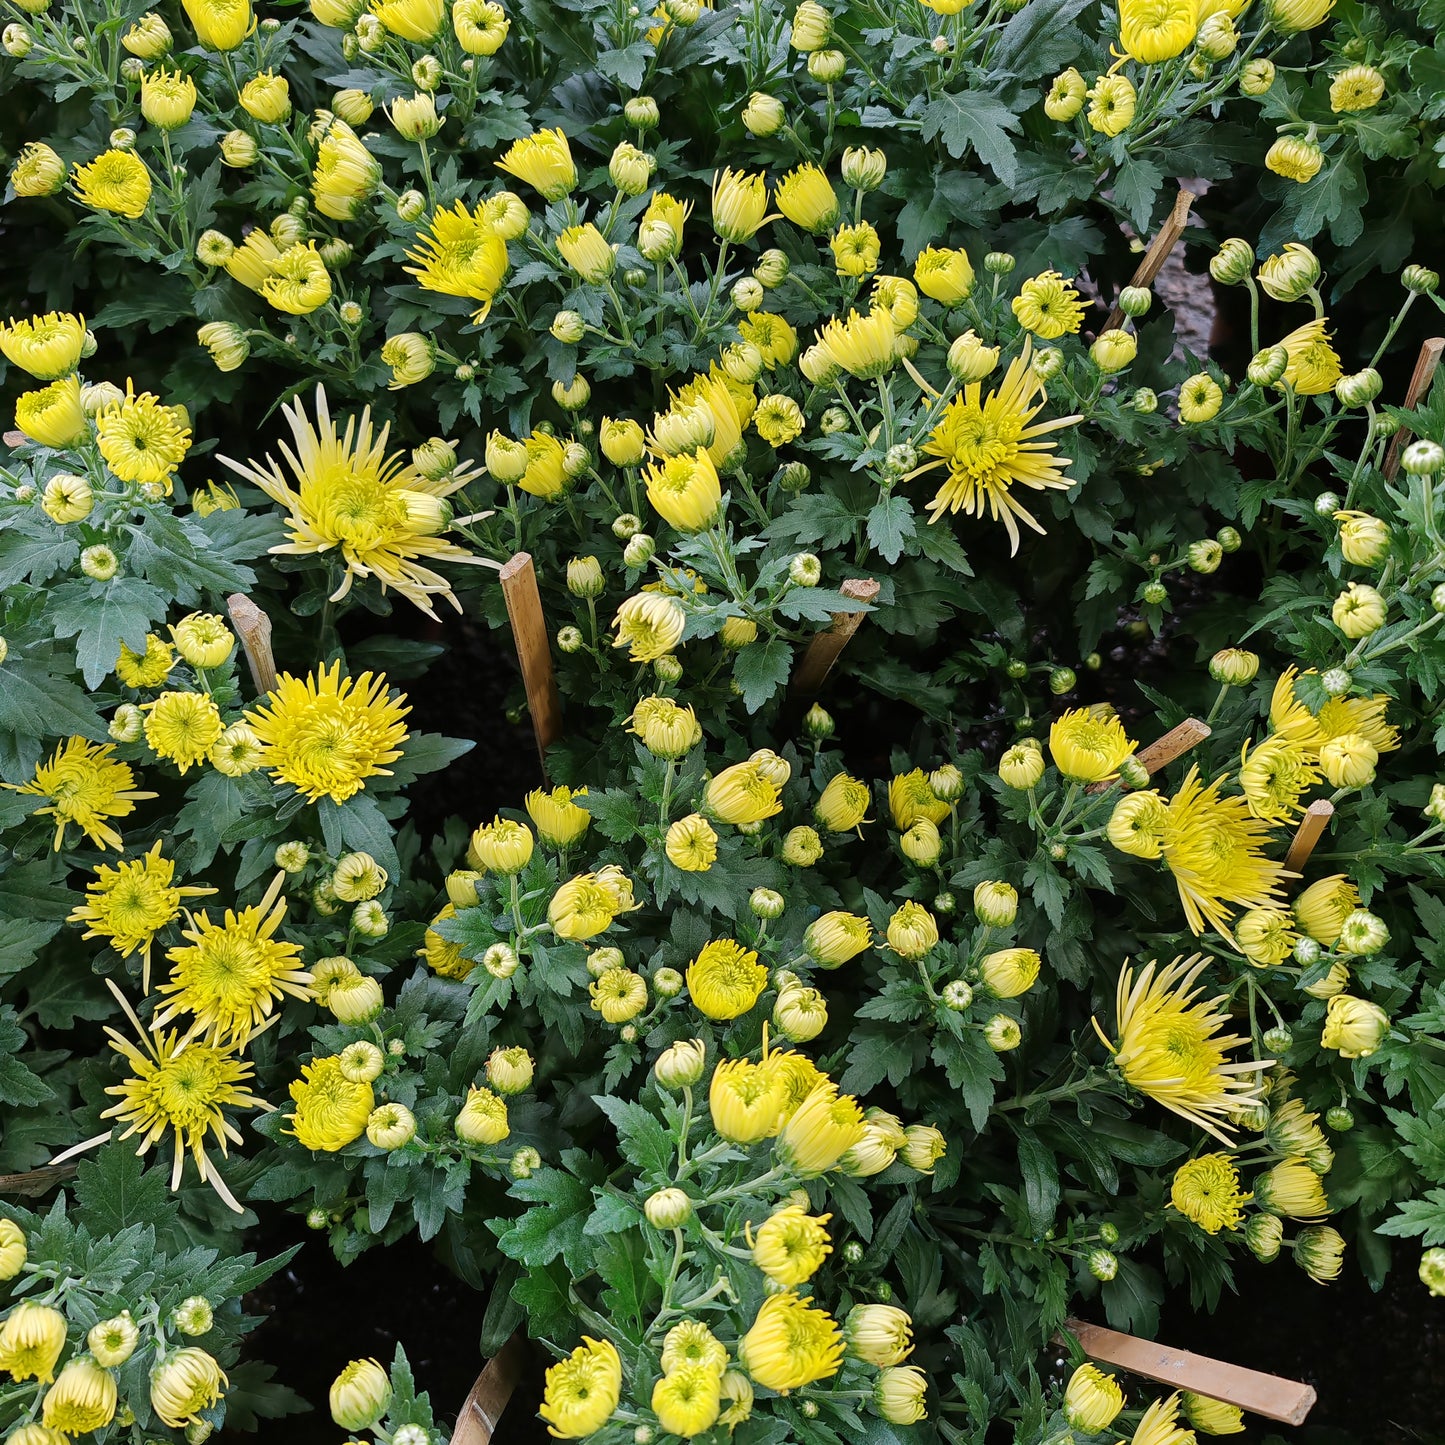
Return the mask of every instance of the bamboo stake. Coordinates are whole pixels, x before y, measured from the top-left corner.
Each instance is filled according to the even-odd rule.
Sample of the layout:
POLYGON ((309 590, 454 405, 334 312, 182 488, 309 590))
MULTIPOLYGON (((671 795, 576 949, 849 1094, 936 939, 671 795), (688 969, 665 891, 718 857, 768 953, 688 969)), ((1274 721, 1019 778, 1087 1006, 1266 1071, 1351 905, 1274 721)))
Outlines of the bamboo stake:
POLYGON ((518 1382, 527 1352, 521 1336, 515 1333, 480 1373, 463 1405, 450 1445, 491 1445, 500 1418, 518 1382))
POLYGON ((518 552, 501 569, 499 575, 523 677, 535 737, 545 776, 546 749, 562 735, 561 705, 553 669, 548 636, 532 557, 528 552, 518 552))
MULTIPOLYGON (((1432 337, 1423 342, 1403 403, 1405 409, 1413 409, 1424 397, 1430 386, 1445 350, 1445 337, 1432 337)), ((1410 435, 1408 427, 1401 427, 1392 439, 1383 468, 1386 479, 1393 479, 1398 470, 1401 453, 1410 435)))
POLYGON ((227 597, 227 607, 233 624, 240 638, 256 691, 261 696, 271 693, 277 685, 277 673, 271 646, 272 625, 268 615, 245 594, 237 593, 227 597))
POLYGON ((1317 1398, 1315 1389, 1307 1384, 1176 1349, 1070 1318, 1064 1327, 1076 1337, 1084 1354, 1172 1388, 1183 1389, 1231 1404, 1277 1422, 1298 1425, 1304 1421, 1317 1398))
MULTIPOLYGON (((831 626, 813 638, 795 669, 790 687, 791 692, 798 697, 811 697, 817 694, 841 652, 861 624, 866 613, 861 610, 833 612, 831 626)), ((842 582, 839 591, 848 599, 866 606, 872 604, 880 591, 880 583, 870 579, 849 579, 842 582)))
POLYGON ((1289 848, 1284 863, 1285 871, 1300 874, 1334 813, 1334 806, 1329 800, 1320 799, 1311 803, 1307 808, 1289 848))
MULTIPOLYGON (((1211 735, 1211 728, 1201 720, 1192 717, 1186 719, 1163 735, 1153 743, 1139 750, 1135 755, 1136 760, 1152 775, 1211 735)), ((1107 782, 1091 784, 1085 791, 1098 794, 1112 785, 1107 782)))
MULTIPOLYGON (((1136 270, 1129 285, 1136 287, 1149 287, 1157 276, 1186 228, 1194 194, 1181 186, 1171 213, 1157 233, 1136 270)), ((1105 324, 1104 330, 1114 329, 1122 324, 1125 315, 1116 303, 1105 324)))

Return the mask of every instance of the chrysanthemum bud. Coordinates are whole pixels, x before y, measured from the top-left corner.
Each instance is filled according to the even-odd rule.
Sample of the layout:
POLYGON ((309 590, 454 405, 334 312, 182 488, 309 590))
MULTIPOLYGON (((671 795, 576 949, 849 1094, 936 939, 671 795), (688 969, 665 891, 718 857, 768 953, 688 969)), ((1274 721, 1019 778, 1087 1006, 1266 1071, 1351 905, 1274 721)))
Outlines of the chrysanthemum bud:
POLYGON ((1210 574, 1217 570, 1222 560, 1223 549, 1215 539, 1203 539, 1190 543, 1186 551, 1186 559, 1191 570, 1201 574, 1210 574))
POLYGON ((1349 1108, 1342 1105, 1337 1105, 1328 1109, 1324 1117, 1326 1126, 1334 1132, 1346 1132, 1354 1127, 1355 1119, 1353 1114, 1349 1108))
POLYGON ((628 539, 623 555, 624 565, 632 569, 642 568, 650 561, 656 550, 656 543, 652 537, 644 533, 638 533, 628 539))
POLYGON ((1406 446, 1401 455, 1401 467, 1407 474, 1424 476, 1431 475, 1445 468, 1445 448, 1435 441, 1427 439, 1419 439, 1406 446))
POLYGON ((1212 278, 1220 284, 1231 285, 1243 284, 1254 269, 1255 257, 1253 250, 1245 240, 1236 237, 1225 240, 1210 261, 1209 268, 1212 278))
POLYGON ((641 130, 656 129, 660 120, 660 110, 656 101, 650 96, 633 96, 624 103, 624 115, 629 125, 641 130))
POLYGON ((887 169, 886 155, 882 150, 865 147, 847 147, 844 151, 841 163, 841 173, 846 184, 862 191, 873 191, 883 184, 887 169))
POLYGON ((1337 947, 1343 953, 1360 956, 1370 956, 1384 948, 1390 939, 1389 931, 1383 920, 1366 910, 1358 909, 1348 915, 1342 925, 1337 947))
POLYGON ((505 1097, 522 1093, 532 1085, 534 1074, 534 1062, 529 1052, 522 1046, 495 1048, 487 1059, 485 1070, 488 1084, 500 1095, 505 1097))
POLYGON ((399 219, 410 223, 419 219, 426 212, 426 199, 421 192, 413 189, 405 191, 397 196, 395 207, 399 219))
POLYGON ((384 1417, 392 1397, 392 1388, 387 1373, 376 1360, 352 1360, 331 1384, 329 1401, 332 1418, 342 1429, 355 1432, 368 1429, 384 1417))
POLYGON ((1335 386, 1335 394, 1342 404, 1352 407, 1364 406, 1379 396, 1383 388, 1383 379, 1375 368, 1367 368, 1357 373, 1340 377, 1335 386))
POLYGON ((789 579, 796 586, 808 588, 815 587, 822 578, 822 568, 820 560, 812 553, 799 553, 791 559, 788 570, 789 579))
MULTIPOLYGON (((683 674, 683 667, 681 661, 674 656, 669 655, 656 659, 652 665, 654 675, 659 681, 670 684, 675 684, 681 681, 683 674)), ((759 825, 752 825, 755 831, 759 825)))
POLYGON ((1322 272, 1321 264, 1315 254, 1306 246, 1297 242, 1288 242, 1279 254, 1269 257, 1259 265, 1258 278, 1261 288, 1273 299, 1286 303, 1293 303, 1305 297, 1319 282, 1322 272))
POLYGON ((786 112, 781 102, 774 97, 761 92, 753 92, 742 112, 742 123, 751 135, 762 138, 774 135, 782 128, 786 118, 786 112))
POLYGON ((1044 347, 1034 353, 1031 364, 1034 373, 1042 382, 1047 382, 1058 376, 1064 370, 1065 360, 1063 352, 1057 347, 1044 347))
POLYGON ((530 1177, 533 1172, 541 1166, 541 1157, 539 1152, 531 1146, 524 1146, 516 1150, 509 1164, 509 1172, 514 1178, 523 1179, 530 1177))
POLYGON ((7 54, 16 59, 24 59, 33 48, 34 38, 29 29, 23 24, 17 22, 6 25, 0 43, 7 54))
POLYGON ((1062 696, 1074 690, 1077 683, 1077 676, 1073 669, 1066 667, 1057 667, 1050 670, 1049 679, 1050 691, 1057 696, 1062 696))
POLYGON ((950 346, 947 355, 947 365, 950 372, 958 381, 965 383, 979 382, 986 377, 997 367, 1001 348, 986 346, 972 329, 955 338, 950 346))
POLYGON ((1103 1249, 1090 1250, 1087 1261, 1090 1273, 1098 1280, 1106 1282, 1112 1280, 1118 1273, 1118 1258, 1110 1251, 1103 1249))
POLYGON ((847 59, 843 52, 833 49, 817 50, 808 57, 807 67, 809 75, 820 83, 831 84, 841 79, 847 71, 847 59))
POLYGON ((706 1061, 705 1044, 699 1039, 676 1042, 663 1051, 654 1065, 654 1074, 659 1084, 670 1090, 677 1090, 697 1084, 702 1078, 706 1061))
POLYGON ((1289 353, 1282 345, 1263 349, 1252 358, 1246 369, 1247 381, 1258 387, 1272 386, 1282 378, 1289 363, 1289 353))
POLYGON ((1421 265, 1412 264, 1405 267, 1401 274, 1401 282, 1405 289, 1417 294, 1433 294, 1439 286, 1440 278, 1436 271, 1421 265))
POLYGON ((1280 1219, 1270 1214, 1250 1214, 1247 1219, 1244 1228, 1245 1243, 1256 1258, 1265 1263, 1271 1262, 1278 1256, 1283 1238, 1283 1225, 1280 1219))
POLYGON ((665 1188, 650 1195, 644 1203, 644 1214, 650 1224, 659 1229, 676 1229, 688 1221, 693 1215, 693 1203, 685 1191, 679 1188, 665 1188))
POLYGON ((119 560, 113 549, 103 544, 97 544, 86 548, 80 554, 80 566, 84 575, 98 581, 107 581, 113 579, 119 571, 119 560))
POLYGON ((790 262, 785 253, 775 248, 763 251, 753 269, 753 275, 764 288, 772 289, 780 285, 786 280, 790 270, 790 262))
MULTIPOLYGON (((1119 329, 1111 329, 1101 333, 1090 347, 1090 356, 1096 367, 1106 375, 1117 373, 1131 365, 1137 354, 1137 340, 1133 333, 1119 329)), ((1146 297, 1150 293, 1143 291, 1146 297)))
POLYGON ((555 640, 559 651, 566 655, 573 655, 584 646, 585 640, 579 628, 569 624, 558 629, 555 640))
POLYGON ((483 955, 481 962, 484 969, 495 978, 506 979, 516 972, 520 961, 514 948, 509 943, 499 942, 489 946, 483 955))
POLYGON ((1121 290, 1118 300, 1119 309, 1127 316, 1134 319, 1144 316, 1149 310, 1152 303, 1152 293, 1148 287, 1126 286, 1121 290))
POLYGON ((1012 746, 1001 756, 999 764, 999 777, 1007 786, 1021 791, 1035 786, 1042 777, 1045 767, 1041 749, 1037 742, 1031 739, 1012 746))
POLYGON ((620 193, 627 196, 640 196, 648 187, 655 162, 651 157, 627 141, 622 141, 615 148, 609 161, 609 178, 620 193))
POLYGON ((1240 72, 1239 84, 1241 92, 1246 96, 1255 97, 1263 96, 1273 87, 1276 71, 1273 62, 1262 57, 1248 61, 1240 72))
POLYGON ((196 1295, 185 1298, 174 1310, 170 1321, 177 1331, 188 1336, 197 1337, 208 1333, 213 1326, 214 1316, 211 1304, 204 1296, 196 1295))

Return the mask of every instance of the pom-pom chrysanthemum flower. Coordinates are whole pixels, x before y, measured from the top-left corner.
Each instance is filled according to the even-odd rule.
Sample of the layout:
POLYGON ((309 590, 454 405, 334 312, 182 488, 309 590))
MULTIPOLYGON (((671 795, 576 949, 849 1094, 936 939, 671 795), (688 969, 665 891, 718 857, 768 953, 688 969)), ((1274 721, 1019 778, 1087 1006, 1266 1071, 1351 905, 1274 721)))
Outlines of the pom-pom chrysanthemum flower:
POLYGON ((113 149, 104 152, 87 165, 77 165, 72 175, 79 199, 87 206, 117 214, 130 219, 137 219, 144 214, 152 194, 152 181, 144 163, 133 151, 113 149))
POLYGON ((182 932, 188 943, 168 950, 167 958, 174 967, 170 979, 158 991, 167 998, 153 1021, 160 1027, 186 1013, 194 1016, 193 1032, 202 1033, 211 1044, 243 1043, 264 1024, 284 997, 311 998, 311 977, 300 964, 301 946, 274 937, 286 912, 286 901, 278 896, 285 875, 279 873, 259 904, 235 912, 227 908, 219 925, 204 911, 188 917, 189 927, 182 932))
POLYGON ((1164 860, 1175 878, 1190 929, 1197 934, 1212 926, 1228 940, 1229 903, 1246 908, 1267 907, 1279 897, 1284 872, 1281 865, 1266 857, 1260 849, 1270 830, 1269 824, 1252 815, 1247 798, 1222 795, 1226 774, 1205 785, 1194 766, 1169 802, 1161 840, 1164 860))
POLYGON ((43 315, 15 320, 0 325, 0 352, 12 363, 42 381, 51 381, 70 374, 75 370, 81 358, 87 335, 83 317, 61 312, 50 312, 43 315))
POLYGON ((567 1358, 550 1367, 546 1372, 543 1403, 538 1412, 548 1426, 550 1434, 562 1439, 580 1439, 600 1429, 616 1409, 619 1401, 622 1381, 622 1364, 616 1348, 609 1342, 584 1336, 582 1344, 567 1358))
POLYGON ((786 1392, 833 1376, 842 1364, 844 1345, 841 1331, 833 1317, 790 1290, 765 1298, 750 1329, 738 1344, 738 1357, 753 1381, 775 1391, 786 1392))
POLYGON ((128 382, 125 398, 102 410, 96 420, 97 439, 100 452, 110 469, 120 481, 147 484, 165 483, 169 487, 169 478, 184 458, 191 444, 191 432, 185 413, 162 403, 150 392, 134 393, 133 384, 128 382))
POLYGON ((174 886, 175 861, 163 857, 159 840, 143 857, 120 862, 116 866, 96 865, 94 879, 86 884, 86 900, 72 911, 67 922, 86 925, 85 939, 104 938, 124 958, 141 949, 144 957, 144 991, 149 992, 150 949, 156 934, 179 916, 184 898, 210 895, 217 890, 210 887, 174 886))
POLYGON ((239 1057, 235 1049, 144 1029, 123 995, 111 987, 141 1041, 138 1045, 114 1028, 106 1029, 112 1048, 130 1064, 130 1077, 106 1090, 120 1100, 101 1115, 127 1125, 120 1139, 141 1136, 137 1153, 142 1155, 170 1135, 175 1143, 170 1187, 178 1188, 186 1153, 194 1158, 201 1180, 209 1183, 234 1211, 242 1212, 207 1158, 206 1145, 213 1142, 225 1157, 229 1142, 241 1143, 241 1134, 226 1116, 225 1110, 269 1107, 245 1088, 253 1073, 252 1066, 239 1057))
POLYGON ((123 847, 123 837, 107 820, 131 815, 136 801, 156 797, 152 792, 135 790, 133 769, 115 758, 113 744, 94 744, 76 735, 59 746, 48 761, 38 764, 32 781, 25 784, 0 784, 10 790, 47 799, 49 805, 36 808, 33 815, 55 818, 54 850, 62 848, 67 825, 74 824, 100 849, 123 847))
POLYGON ((1211 1235, 1239 1228, 1243 1218, 1243 1206, 1251 1196, 1240 1191, 1238 1170, 1227 1154, 1216 1152, 1200 1156, 1181 1165, 1175 1174, 1171 1187, 1171 1201, 1175 1209, 1211 1235))
POLYGON ((372 1084, 347 1078, 339 1054, 316 1059, 301 1068, 301 1078, 292 1082, 289 1092, 296 1107, 292 1115, 287 1116, 293 1134, 304 1148, 325 1152, 336 1152, 358 1139, 364 1132, 375 1102, 372 1084))
POLYGON ((1230 1063, 1226 1051, 1249 1041, 1244 1037, 1219 1032, 1228 1022, 1224 996, 1198 1001, 1202 989, 1194 986, 1210 959, 1197 956, 1179 959, 1162 968, 1151 962, 1137 974, 1127 966, 1120 975, 1116 999, 1118 1043, 1110 1042, 1095 1019, 1094 1026, 1125 1083, 1228 1144, 1228 1121, 1235 1110, 1261 1102, 1260 1064, 1255 1061, 1230 1063))
POLYGON ((705 945, 687 969, 686 976, 689 994, 698 1010, 712 1019, 725 1020, 739 1017, 753 1007, 768 982, 768 970, 759 960, 756 953, 731 940, 715 940, 705 945))
POLYGON ((1047 434, 1076 424, 1078 415, 1035 422, 1043 403, 1042 385, 1031 367, 1028 344, 1010 365, 1000 386, 985 397, 980 382, 969 383, 948 405, 922 450, 940 460, 926 464, 910 475, 916 476, 945 465, 949 477, 929 505, 930 521, 936 521, 945 511, 981 517, 987 512, 1005 525, 1014 554, 1019 544, 1018 520, 1040 534, 1045 530, 1012 493, 1016 485, 1039 491, 1068 489, 1072 481, 1062 473, 1071 460, 1057 456, 1047 434))
POLYGON ((146 740, 158 756, 174 763, 183 775, 195 764, 204 759, 222 734, 224 726, 216 705, 209 693, 166 691, 144 707, 146 714, 144 725, 146 740))
POLYGON ((1146 64, 1156 64, 1181 55, 1194 40, 1199 26, 1200 0, 1119 0, 1119 37, 1122 48, 1133 59, 1146 64))
POLYGON ((428 565, 439 562, 474 563, 482 561, 439 535, 449 523, 449 510, 442 500, 477 475, 474 467, 462 464, 441 480, 427 478, 401 453, 386 455, 389 426, 374 434, 369 410, 348 419, 344 434, 339 434, 322 387, 317 388, 315 425, 299 405, 284 407, 296 448, 281 447, 296 484, 288 483, 274 459, 245 465, 223 458, 230 467, 286 509, 290 540, 273 548, 272 552, 308 555, 338 551, 346 572, 330 600, 344 598, 356 577, 376 577, 384 590, 392 587, 429 616, 435 616, 430 599, 440 596, 461 610, 448 582, 428 565))
POLYGON ((429 232, 418 236, 416 249, 407 252, 407 257, 417 265, 405 268, 424 289, 480 303, 471 320, 477 324, 484 320, 508 267, 507 247, 480 208, 473 213, 459 200, 453 209, 439 209, 433 217, 429 232))
POLYGON ((806 1282, 820 1267, 832 1248, 826 1226, 832 1215, 813 1216, 797 1204, 784 1207, 770 1216, 749 1236, 753 1261, 771 1281, 787 1288, 806 1282))
MULTIPOLYGON (((1024 329, 1046 340, 1054 340, 1064 335, 1078 333, 1084 316, 1084 309, 1077 290, 1058 272, 1049 270, 1025 280, 1011 304, 1014 315, 1024 329)), ((1021 360, 1026 367, 1029 359, 1027 354, 1021 360)))
POLYGON ((1286 825, 1300 814, 1302 794, 1322 779, 1306 749, 1286 736, 1274 735, 1257 744, 1245 743, 1242 753, 1239 782, 1252 816, 1274 825, 1286 825))
POLYGON ((263 762, 278 782, 291 783, 313 803, 325 796, 342 803, 361 790, 369 776, 391 776, 386 765, 400 757, 407 735, 405 696, 388 697, 385 677, 364 673, 358 678, 342 677, 339 660, 302 680, 283 673, 263 704, 245 716, 264 749, 263 762))

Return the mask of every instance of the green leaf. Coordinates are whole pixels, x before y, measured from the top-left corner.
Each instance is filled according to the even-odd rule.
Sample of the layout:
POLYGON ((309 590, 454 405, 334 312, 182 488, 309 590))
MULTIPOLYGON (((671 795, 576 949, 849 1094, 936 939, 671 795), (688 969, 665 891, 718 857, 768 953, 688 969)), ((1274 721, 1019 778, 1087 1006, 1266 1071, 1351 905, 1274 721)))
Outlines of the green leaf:
POLYGON ((53 1091, 17 1056, 20 1050, 28 1046, 29 1040, 25 1030, 19 1025, 15 1010, 7 1005, 0 1008, 0 1102, 30 1106, 39 1104, 53 1097, 53 1091))
POLYGON ((592 1100, 613 1124, 623 1145, 622 1156, 644 1174, 670 1180, 674 1153, 672 1137, 661 1121, 642 1105, 598 1094, 592 1100))
POLYGON ((119 575, 105 583, 66 583, 54 590, 47 616, 58 638, 77 637, 76 658, 88 688, 95 689, 112 670, 118 658, 122 641, 135 652, 144 653, 146 635, 152 623, 165 618, 168 604, 165 594, 136 576, 119 575))
POLYGON ((597 791, 592 790, 575 801, 591 815, 599 832, 611 842, 624 842, 636 835, 640 825, 640 813, 637 800, 634 794, 623 788, 597 791))
POLYGON ((1419 1237, 1425 1247, 1445 1245, 1445 1187, 1429 1190, 1423 1198, 1407 1201, 1401 1205, 1399 1214, 1376 1226, 1378 1234, 1396 1237, 1419 1237))
POLYGON ((593 1209, 591 1188, 563 1170, 546 1168, 534 1172, 529 1179, 513 1181, 510 1192, 529 1206, 517 1220, 489 1220, 489 1225, 498 1236, 498 1248, 506 1255, 532 1268, 548 1264, 560 1256, 575 1277, 586 1273, 590 1248, 584 1236, 584 1226, 593 1209))
POLYGON ((971 148, 1004 185, 1013 185, 1017 170, 1015 145, 1007 133, 1021 129, 1019 119, 995 96, 981 90, 941 95, 929 105, 922 115, 921 128, 924 139, 941 138, 950 155, 960 160, 971 148))
POLYGON ((904 496, 894 493, 881 499, 868 513, 867 528, 869 541, 888 563, 895 563, 902 554, 905 540, 915 535, 916 529, 912 507, 904 496))
POLYGON ((1159 167, 1146 158, 1131 156, 1117 168, 1113 184, 1115 198, 1125 208, 1136 227, 1141 231, 1147 231, 1156 199, 1163 185, 1164 177, 1159 167))
MULTIPOLYGON (((76 735, 95 741, 106 739, 106 726, 84 691, 66 677, 57 675, 42 659, 7 657, 4 672, 4 685, 0 687, 0 727, 25 737, 42 738, 64 735, 76 735)), ((113 665, 119 649, 109 660, 113 665)))
POLYGON ((178 1217, 178 1207, 168 1192, 165 1171, 159 1167, 147 1169, 130 1144, 111 1142, 83 1159, 77 1168, 75 1220, 97 1235, 116 1234, 134 1224, 150 1224, 159 1228, 168 1225, 178 1217))
POLYGON ((774 638, 767 642, 746 647, 737 656, 733 670, 734 678, 741 689, 743 701, 748 713, 756 713, 788 680, 792 664, 792 650, 783 639, 774 638))

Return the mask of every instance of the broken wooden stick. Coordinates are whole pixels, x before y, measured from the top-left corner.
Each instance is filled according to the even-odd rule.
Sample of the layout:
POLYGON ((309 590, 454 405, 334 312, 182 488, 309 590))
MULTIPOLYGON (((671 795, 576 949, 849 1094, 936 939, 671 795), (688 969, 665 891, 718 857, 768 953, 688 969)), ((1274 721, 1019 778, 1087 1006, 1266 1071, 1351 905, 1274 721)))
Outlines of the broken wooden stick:
POLYGON ((479 1375, 464 1403, 449 1445, 491 1445, 501 1416, 519 1380, 526 1357, 526 1347, 520 1335, 514 1333, 495 1357, 488 1362, 479 1375))
MULTIPOLYGON (((831 613, 832 625, 812 639, 794 671, 789 690, 797 697, 811 697, 817 694, 840 653, 857 630, 866 614, 861 610, 831 613)), ((849 579, 842 582, 839 591, 848 599, 867 606, 872 604, 880 591, 880 583, 870 579, 849 579)))
POLYGON ((227 608, 245 653, 254 685, 259 697, 274 692, 277 682, 277 674, 271 644, 272 625, 266 613, 245 594, 237 593, 227 597, 227 608))
MULTIPOLYGON (((1135 755, 1136 760, 1152 775, 1211 735, 1211 728, 1201 720, 1191 717, 1172 728, 1153 743, 1139 750, 1135 755)), ((1086 791, 1092 793, 1102 792, 1112 785, 1106 781, 1089 785, 1086 791)))
POLYGON ((1320 799, 1311 803, 1306 810, 1288 850, 1284 863, 1285 871, 1300 874, 1334 813, 1334 805, 1328 799, 1320 799))
MULTIPOLYGON (((1135 272, 1130 284, 1134 287, 1149 287, 1156 278, 1185 229, 1194 197, 1193 193, 1181 186, 1170 215, 1165 221, 1151 243, 1135 272)), ((1106 320, 1104 330, 1115 329, 1122 324, 1125 315, 1117 303, 1106 320)))
POLYGON ((1294 1425, 1302 1424, 1316 1400, 1316 1390, 1310 1385, 1169 1347, 1071 1318, 1064 1323, 1086 1355, 1155 1382, 1215 1399, 1274 1421, 1294 1425))
MULTIPOLYGON (((1432 337, 1423 342, 1403 403, 1404 409, 1413 409, 1426 395, 1445 352, 1445 337, 1432 337)), ((1399 467, 1401 453, 1411 434, 1407 427, 1401 427, 1394 436, 1388 449, 1383 469, 1386 480, 1394 479, 1399 467)))
POLYGON ((26 440, 25 434, 17 430, 3 432, 3 442, 6 447, 13 449, 20 447, 26 440))
POLYGON ((10 1195, 22 1197, 39 1197, 48 1192, 54 1185, 73 1176, 77 1165, 71 1164, 41 1166, 23 1173, 0 1175, 0 1195, 10 1195))
POLYGON ((521 669, 536 741, 545 776, 546 749, 562 735, 561 706, 553 668, 549 642, 532 556, 520 551, 508 560, 498 574, 504 596, 521 669))

